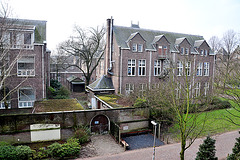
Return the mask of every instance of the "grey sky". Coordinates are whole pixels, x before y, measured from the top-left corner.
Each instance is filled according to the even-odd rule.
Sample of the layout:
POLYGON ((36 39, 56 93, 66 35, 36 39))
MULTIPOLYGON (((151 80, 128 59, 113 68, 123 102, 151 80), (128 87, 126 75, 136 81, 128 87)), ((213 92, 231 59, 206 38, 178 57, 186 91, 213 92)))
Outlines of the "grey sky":
POLYGON ((115 25, 130 26, 132 21, 139 24, 141 28, 160 30, 167 31, 184 33, 202 35, 207 40, 214 35, 221 37, 224 32, 230 29, 234 29, 235 31, 240 33, 240 0, 148 0, 144 1, 134 0, 72 0, 0 0, 8 3, 11 7, 15 16, 18 18, 26 19, 47 20, 47 35, 48 49, 55 50, 57 44, 67 39, 72 33, 74 24, 83 27, 93 27, 105 25, 106 19, 113 16, 115 25))

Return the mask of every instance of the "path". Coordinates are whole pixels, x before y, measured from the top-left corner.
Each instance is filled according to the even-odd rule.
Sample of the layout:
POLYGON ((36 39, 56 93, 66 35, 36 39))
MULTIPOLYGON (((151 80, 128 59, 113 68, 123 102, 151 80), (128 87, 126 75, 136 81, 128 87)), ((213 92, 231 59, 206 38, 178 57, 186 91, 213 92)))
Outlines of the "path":
MULTIPOLYGON (((214 136, 212 138, 216 139, 216 151, 217 149, 216 156, 217 156, 219 160, 224 160, 227 156, 228 154, 232 152, 232 149, 236 141, 235 138, 239 137, 240 136, 238 132, 239 131, 231 131, 233 132, 229 132, 214 136)), ((130 160, 134 159, 141 160, 152 160, 153 148, 146 148, 144 149, 140 149, 136 150, 128 151, 121 153, 112 155, 108 155, 90 158, 84 159, 87 160, 130 160)), ((179 158, 180 147, 180 143, 175 143, 177 144, 172 144, 161 146, 156 148, 156 160, 178 160, 179 158)), ((196 140, 190 148, 186 151, 185 156, 185 160, 191 160, 195 159, 199 146, 203 141, 205 138, 201 138, 196 140)))

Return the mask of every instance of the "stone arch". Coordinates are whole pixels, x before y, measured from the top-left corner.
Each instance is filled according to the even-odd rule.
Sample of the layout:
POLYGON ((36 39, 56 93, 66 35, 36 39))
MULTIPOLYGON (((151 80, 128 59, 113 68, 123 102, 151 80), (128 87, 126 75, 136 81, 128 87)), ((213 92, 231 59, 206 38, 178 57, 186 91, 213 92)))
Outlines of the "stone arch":
POLYGON ((95 116, 91 119, 90 124, 91 132, 102 134, 107 133, 110 129, 110 122, 109 118, 105 115, 101 114, 99 114, 95 116))

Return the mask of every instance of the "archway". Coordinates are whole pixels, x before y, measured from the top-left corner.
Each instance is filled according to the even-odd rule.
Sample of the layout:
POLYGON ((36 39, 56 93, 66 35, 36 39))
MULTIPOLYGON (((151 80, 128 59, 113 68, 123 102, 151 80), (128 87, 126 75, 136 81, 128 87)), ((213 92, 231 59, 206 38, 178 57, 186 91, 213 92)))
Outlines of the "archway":
POLYGON ((110 124, 109 124, 110 122, 108 117, 104 115, 100 114, 102 115, 97 115, 91 120, 90 124, 91 128, 91 132, 102 134, 107 133, 109 130, 110 124))

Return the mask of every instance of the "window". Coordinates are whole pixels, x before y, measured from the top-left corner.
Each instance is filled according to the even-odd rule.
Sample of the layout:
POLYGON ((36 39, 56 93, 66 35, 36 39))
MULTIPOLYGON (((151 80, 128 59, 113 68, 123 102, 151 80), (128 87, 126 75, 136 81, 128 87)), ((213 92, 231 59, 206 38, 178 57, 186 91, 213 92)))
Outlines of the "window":
POLYGON ((154 76, 159 76, 161 72, 161 61, 159 60, 155 60, 154 63, 154 76))
POLYGON ((202 76, 202 63, 200 61, 197 66, 197 76, 202 76))
POLYGON ((183 65, 181 61, 178 61, 177 64, 177 76, 181 76, 183 72, 183 65))
POLYGON ((187 77, 188 76, 190 76, 191 62, 187 62, 185 65, 185 69, 187 77))
POLYGON ((156 89, 160 87, 160 84, 158 83, 154 83, 156 84, 152 84, 152 89, 156 89))
POLYGON ((180 97, 181 89, 181 85, 178 81, 175 91, 176 91, 176 99, 179 99, 180 97))
POLYGON ((162 46, 158 46, 158 53, 161 54, 162 54, 162 46))
POLYGON ((3 87, 0 91, 0 98, 1 102, 0 103, 0 109, 6 109, 5 102, 5 100, 8 106, 8 110, 9 109, 11 108, 11 104, 10 100, 11 102, 10 95, 8 95, 10 91, 9 88, 5 87, 3 87))
POLYGON ((204 75, 205 76, 209 76, 209 62, 204 62, 204 73, 203 71, 204 75))
POLYGON ((17 70, 18 76, 34 76, 35 74, 35 68, 34 70, 35 66, 34 68, 35 59, 34 56, 25 56, 21 57, 18 61, 18 68, 17 70))
POLYGON ((200 82, 199 82, 195 84, 195 97, 199 97, 200 95, 200 82))
POLYGON ((20 32, 10 32, 10 40, 11 48, 16 49, 22 49, 20 48, 29 49, 33 49, 33 33, 31 32, 24 32, 26 33, 20 32))
POLYGON ((135 76, 136 60, 130 59, 128 61, 128 76, 135 76))
POLYGON ((184 53, 184 48, 182 46, 180 52, 182 56, 184 53))
POLYGON ((126 84, 126 89, 125 87, 126 93, 126 95, 128 95, 132 93, 133 93, 134 89, 134 84, 126 84))
POLYGON ((163 53, 166 54, 167 54, 167 46, 163 46, 163 53))
POLYGON ((204 85, 204 96, 207 96, 209 89, 209 82, 205 82, 204 85))
POLYGON ((35 94, 33 89, 29 87, 25 87, 27 88, 20 88, 19 91, 19 100, 18 107, 20 108, 24 108, 33 107, 35 99, 35 94))
POLYGON ((204 50, 202 48, 200 52, 201 56, 203 56, 204 52, 204 50))
POLYGON ((139 92, 140 96, 143 96, 145 93, 147 89, 147 84, 139 84, 139 92))
POLYGON ((139 60, 138 66, 139 64, 138 69, 138 75, 141 76, 145 76, 146 74, 146 60, 139 60))
POLYGON ((143 52, 143 45, 142 44, 138 44, 138 52, 143 52))
POLYGON ((29 33, 24 33, 24 44, 31 44, 31 35, 33 34, 29 33))
POLYGON ((204 55, 207 56, 208 54, 208 50, 205 50, 204 55))
POLYGON ((185 48, 185 54, 188 55, 189 53, 189 48, 185 48))
POLYGON ((133 43, 132 47, 132 51, 135 52, 137 52, 137 44, 135 43, 133 43))

